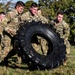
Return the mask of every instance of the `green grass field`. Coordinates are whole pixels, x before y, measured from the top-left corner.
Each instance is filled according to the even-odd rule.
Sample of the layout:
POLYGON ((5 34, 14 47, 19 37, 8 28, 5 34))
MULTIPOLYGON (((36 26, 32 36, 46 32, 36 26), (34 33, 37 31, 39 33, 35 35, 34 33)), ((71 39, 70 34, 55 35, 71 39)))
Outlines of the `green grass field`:
MULTIPOLYGON (((2 66, 1 64, 0 69, 0 75, 75 75, 75 48, 73 45, 71 48, 71 51, 69 55, 68 54, 67 65, 65 66, 61 65, 60 67, 50 70, 45 70, 47 69, 43 70, 35 70, 33 71, 29 70, 26 64, 22 64, 17 66, 14 65, 14 62, 11 63, 11 65, 10 63, 8 67, 2 66)), ((10 60, 11 62, 11 59, 10 60)))

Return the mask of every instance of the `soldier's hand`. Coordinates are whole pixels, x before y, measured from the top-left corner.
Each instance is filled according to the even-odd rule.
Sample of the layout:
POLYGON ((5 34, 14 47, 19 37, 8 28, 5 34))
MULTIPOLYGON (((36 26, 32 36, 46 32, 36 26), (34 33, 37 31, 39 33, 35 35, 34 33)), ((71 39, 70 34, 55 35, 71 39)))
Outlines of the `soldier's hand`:
POLYGON ((16 34, 15 31, 11 30, 13 29, 8 29, 9 34, 14 35, 16 34))

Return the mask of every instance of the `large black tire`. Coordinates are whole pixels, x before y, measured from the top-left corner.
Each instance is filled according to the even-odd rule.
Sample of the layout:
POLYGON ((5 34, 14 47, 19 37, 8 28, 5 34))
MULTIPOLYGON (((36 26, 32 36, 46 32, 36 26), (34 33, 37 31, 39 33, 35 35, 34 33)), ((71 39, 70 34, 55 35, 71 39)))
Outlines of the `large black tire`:
POLYGON ((40 22, 35 22, 34 21, 27 23, 23 23, 21 27, 20 28, 17 33, 15 43, 17 40, 19 44, 20 44, 23 51, 22 58, 23 59, 27 56, 31 62, 35 63, 37 65, 41 68, 41 67, 46 68, 50 68, 51 69, 57 67, 61 65, 65 59, 66 55, 66 53, 65 49, 66 49, 64 44, 63 39, 60 38, 58 34, 51 29, 49 25, 45 24, 43 24, 40 22), (47 56, 46 54, 46 56, 39 53, 33 48, 31 44, 31 40, 34 35, 35 35, 38 34, 43 35, 41 36, 47 39, 45 40, 48 40, 50 46, 52 46, 52 48, 50 49, 52 49, 50 53, 49 52, 47 56))

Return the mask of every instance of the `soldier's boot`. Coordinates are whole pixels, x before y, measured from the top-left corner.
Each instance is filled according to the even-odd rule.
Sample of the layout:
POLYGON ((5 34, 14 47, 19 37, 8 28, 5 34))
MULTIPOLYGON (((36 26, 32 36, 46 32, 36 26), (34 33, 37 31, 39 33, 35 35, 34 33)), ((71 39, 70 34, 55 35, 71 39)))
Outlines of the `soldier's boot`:
POLYGON ((66 56, 64 61, 63 59, 63 64, 61 65, 66 66, 67 64, 67 58, 66 56))
POLYGON ((66 66, 67 64, 67 58, 64 62, 63 60, 63 66, 66 66))
POLYGON ((66 60, 64 63, 63 61, 63 65, 66 66, 67 64, 66 60))
POLYGON ((1 61, 1 65, 4 66, 6 66, 7 67, 9 62, 7 58, 5 56, 4 60, 1 61))

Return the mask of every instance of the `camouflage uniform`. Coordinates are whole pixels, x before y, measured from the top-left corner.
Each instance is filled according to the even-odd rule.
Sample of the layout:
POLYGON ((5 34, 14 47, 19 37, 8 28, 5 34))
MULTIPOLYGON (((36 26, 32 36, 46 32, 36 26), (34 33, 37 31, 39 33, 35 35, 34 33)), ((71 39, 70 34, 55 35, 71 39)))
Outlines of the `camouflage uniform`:
POLYGON ((38 12, 36 15, 32 15, 29 10, 28 12, 27 12, 23 14, 22 13, 21 19, 22 21, 26 21, 31 22, 32 20, 37 21, 42 21, 42 23, 48 23, 48 20, 40 14, 39 16, 38 12))
MULTIPOLYGON (((37 15, 32 15, 30 11, 29 11, 25 13, 21 16, 21 20, 24 21, 31 22, 33 20, 37 22, 37 21, 41 21, 43 23, 48 23, 48 20, 40 14, 38 12, 37 15)), ((39 52, 38 50, 42 50, 41 49, 45 52, 44 53, 45 56, 47 52, 46 52, 48 48, 47 43, 47 41, 43 38, 39 36, 37 36, 38 40, 40 44, 40 45, 32 44, 32 45, 36 51, 37 50, 39 52), (41 47, 39 46, 41 45, 41 47)))
POLYGON ((0 51, 2 49, 1 42, 1 40, 3 36, 2 32, 3 30, 3 28, 0 23, 0 51))
POLYGON ((3 60, 7 55, 12 48, 11 43, 11 38, 9 37, 13 37, 16 33, 17 29, 18 31, 19 20, 19 16, 20 16, 17 11, 16 9, 12 9, 11 11, 7 13, 5 17, 2 21, 1 23, 3 28, 3 33, 5 30, 5 34, 4 32, 1 43, 2 45, 2 49, 0 57, 2 57, 0 59, 3 60), (13 32, 12 33, 8 30, 11 29, 13 32), (9 35, 8 36, 8 34, 9 34, 9 35))
POLYGON ((66 53, 69 54, 70 52, 70 44, 68 40, 68 38, 70 34, 70 28, 68 24, 64 21, 61 22, 63 23, 57 23, 57 20, 56 19, 51 21, 51 25, 52 25, 54 29, 55 27, 56 32, 60 34, 60 37, 64 39, 64 42, 66 46, 66 53))

